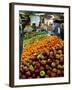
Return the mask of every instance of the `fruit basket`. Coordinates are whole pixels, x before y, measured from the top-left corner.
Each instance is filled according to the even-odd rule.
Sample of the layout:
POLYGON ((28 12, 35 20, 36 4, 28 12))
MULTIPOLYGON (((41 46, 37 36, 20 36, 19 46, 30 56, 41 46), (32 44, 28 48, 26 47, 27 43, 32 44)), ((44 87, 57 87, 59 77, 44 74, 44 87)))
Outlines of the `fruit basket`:
POLYGON ((20 76, 19 74, 20 79, 24 79, 35 78, 44 78, 59 77, 63 77, 64 75, 64 43, 59 37, 55 36, 44 36, 44 37, 38 40, 28 44, 28 45, 25 46, 22 52, 20 66, 20 76))

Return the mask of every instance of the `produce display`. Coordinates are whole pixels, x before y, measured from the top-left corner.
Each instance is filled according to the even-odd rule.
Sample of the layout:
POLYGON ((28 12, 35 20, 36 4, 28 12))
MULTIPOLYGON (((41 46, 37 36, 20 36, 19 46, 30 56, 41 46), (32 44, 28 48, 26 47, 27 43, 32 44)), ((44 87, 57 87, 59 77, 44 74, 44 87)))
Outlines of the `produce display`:
POLYGON ((44 37, 37 40, 33 42, 26 45, 23 50, 21 58, 20 67, 20 79, 24 79, 37 78, 43 78, 58 77, 63 77, 64 75, 64 43, 59 37, 55 36, 44 36, 44 37))

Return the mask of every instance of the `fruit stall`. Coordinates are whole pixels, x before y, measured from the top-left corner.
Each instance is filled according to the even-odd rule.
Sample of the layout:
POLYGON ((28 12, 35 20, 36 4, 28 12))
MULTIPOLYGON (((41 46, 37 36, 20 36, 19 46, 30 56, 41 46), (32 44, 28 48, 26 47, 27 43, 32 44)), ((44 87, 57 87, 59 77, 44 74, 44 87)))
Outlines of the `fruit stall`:
POLYGON ((34 39, 34 42, 28 43, 24 48, 22 52, 21 60, 20 69, 20 77, 21 79, 34 78, 39 78, 54 77, 63 77, 64 75, 64 42, 59 37, 55 36, 45 36, 43 37, 38 39, 35 41, 34 39))
POLYGON ((27 13, 22 13, 23 15, 23 17, 20 13, 20 38, 19 42, 20 48, 20 60, 19 77, 21 79, 28 79, 32 78, 30 79, 37 78, 47 78, 60 77, 64 77, 64 33, 63 18, 64 18, 62 14, 57 14, 41 13, 37 13, 33 12, 35 13, 29 12, 30 13, 25 12, 27 13), (55 24, 53 23, 56 23, 57 26, 59 31, 58 32, 53 30, 52 28, 55 24), (57 20, 54 21, 55 17, 57 20), (61 18, 62 16, 62 20, 61 18))

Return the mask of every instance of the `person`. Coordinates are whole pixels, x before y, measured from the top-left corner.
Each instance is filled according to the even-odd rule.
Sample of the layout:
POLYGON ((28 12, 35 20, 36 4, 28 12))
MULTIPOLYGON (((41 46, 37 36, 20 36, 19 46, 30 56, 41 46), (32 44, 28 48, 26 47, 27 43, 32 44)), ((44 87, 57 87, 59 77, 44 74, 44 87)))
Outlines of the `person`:
POLYGON ((61 25, 61 32, 60 36, 63 41, 64 39, 64 22, 62 22, 61 25))
POLYGON ((32 28, 30 24, 29 24, 25 26, 24 31, 25 32, 32 32, 33 29, 32 28))
POLYGON ((48 28, 48 36, 53 35, 52 28, 52 23, 49 23, 48 28))
POLYGON ((60 21, 59 20, 55 20, 52 27, 53 31, 53 32, 55 35, 60 37, 60 30, 61 32, 60 27, 60 21))
POLYGON ((47 32, 47 25, 43 23, 41 23, 40 30, 43 31, 47 32))
POLYGON ((31 21, 29 16, 27 14, 25 18, 26 18, 26 22, 25 20, 26 24, 24 29, 24 33, 27 32, 32 32, 33 29, 32 28, 30 24, 31 21))
POLYGON ((34 23, 33 22, 32 27, 33 31, 36 31, 37 27, 36 29, 36 24, 34 23))

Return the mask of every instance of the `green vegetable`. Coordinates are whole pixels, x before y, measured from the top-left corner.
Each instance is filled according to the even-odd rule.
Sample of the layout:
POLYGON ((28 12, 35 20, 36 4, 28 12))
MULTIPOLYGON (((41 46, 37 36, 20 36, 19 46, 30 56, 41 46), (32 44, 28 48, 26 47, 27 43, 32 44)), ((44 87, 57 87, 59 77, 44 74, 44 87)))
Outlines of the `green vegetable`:
POLYGON ((32 36, 26 35, 24 37, 23 43, 23 47, 24 47, 29 44, 32 43, 36 42, 45 37, 46 37, 46 36, 45 32, 44 34, 40 33, 41 34, 37 34, 33 36, 32 34, 32 36))

